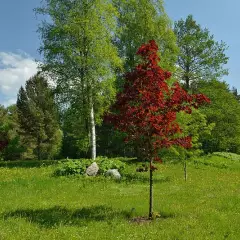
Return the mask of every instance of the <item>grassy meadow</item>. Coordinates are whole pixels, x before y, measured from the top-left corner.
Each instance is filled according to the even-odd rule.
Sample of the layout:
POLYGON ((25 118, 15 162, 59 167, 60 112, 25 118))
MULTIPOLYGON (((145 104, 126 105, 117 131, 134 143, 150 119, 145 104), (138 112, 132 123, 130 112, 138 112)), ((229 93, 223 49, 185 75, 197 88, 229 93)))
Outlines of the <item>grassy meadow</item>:
POLYGON ((136 173, 136 163, 128 164, 124 177, 121 181, 116 181, 102 177, 86 177, 82 176, 58 177, 52 175, 57 166, 52 161, 33 162, 0 162, 0 240, 11 239, 17 240, 40 239, 64 239, 68 240, 81 239, 120 239, 124 240, 137 239, 165 239, 185 240, 190 239, 218 239, 240 239, 240 161, 230 160, 217 155, 194 162, 188 163, 188 182, 184 181, 182 164, 162 164, 154 174, 154 211, 161 215, 153 221, 141 223, 132 221, 136 216, 148 216, 148 173, 136 173))

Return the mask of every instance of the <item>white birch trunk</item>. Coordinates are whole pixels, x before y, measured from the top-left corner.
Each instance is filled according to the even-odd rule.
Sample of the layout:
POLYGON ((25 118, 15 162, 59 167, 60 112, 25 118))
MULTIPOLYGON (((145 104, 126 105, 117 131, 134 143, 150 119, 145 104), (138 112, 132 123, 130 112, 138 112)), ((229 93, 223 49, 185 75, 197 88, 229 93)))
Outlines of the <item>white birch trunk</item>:
POLYGON ((91 156, 94 161, 96 158, 96 133, 95 126, 94 113, 93 104, 91 100, 90 118, 91 136, 91 156))

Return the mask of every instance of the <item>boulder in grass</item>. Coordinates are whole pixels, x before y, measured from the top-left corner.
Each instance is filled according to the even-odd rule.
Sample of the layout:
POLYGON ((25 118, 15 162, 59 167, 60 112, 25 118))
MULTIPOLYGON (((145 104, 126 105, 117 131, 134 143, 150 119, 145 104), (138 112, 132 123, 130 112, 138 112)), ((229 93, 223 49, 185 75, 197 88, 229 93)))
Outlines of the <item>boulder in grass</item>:
POLYGON ((107 176, 111 176, 113 178, 117 180, 120 180, 121 178, 121 176, 118 170, 119 169, 111 169, 107 171, 105 175, 107 176))
POLYGON ((86 170, 86 175, 91 176, 96 176, 99 170, 99 168, 96 162, 93 162, 86 170))

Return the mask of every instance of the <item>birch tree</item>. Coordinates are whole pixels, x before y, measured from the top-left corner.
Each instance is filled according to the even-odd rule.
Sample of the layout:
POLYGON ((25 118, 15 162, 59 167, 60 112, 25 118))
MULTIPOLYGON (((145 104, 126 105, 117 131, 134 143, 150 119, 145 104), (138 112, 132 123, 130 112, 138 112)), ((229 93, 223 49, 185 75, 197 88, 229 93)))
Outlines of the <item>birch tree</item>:
POLYGON ((115 68, 121 67, 121 62, 116 49, 112 42, 112 38, 116 28, 116 21, 117 11, 109 1, 101 0, 75 0, 71 1, 55 0, 44 0, 41 7, 36 9, 36 13, 45 15, 47 20, 43 20, 38 30, 42 40, 42 45, 39 50, 43 55, 43 59, 42 70, 48 72, 52 77, 56 83, 56 92, 58 95, 58 99, 63 109, 73 108, 78 115, 81 122, 80 127, 89 135, 89 147, 91 147, 91 158, 96 159, 96 138, 95 125, 101 123, 101 116, 108 107, 115 96, 115 89, 114 85, 115 79, 115 68))

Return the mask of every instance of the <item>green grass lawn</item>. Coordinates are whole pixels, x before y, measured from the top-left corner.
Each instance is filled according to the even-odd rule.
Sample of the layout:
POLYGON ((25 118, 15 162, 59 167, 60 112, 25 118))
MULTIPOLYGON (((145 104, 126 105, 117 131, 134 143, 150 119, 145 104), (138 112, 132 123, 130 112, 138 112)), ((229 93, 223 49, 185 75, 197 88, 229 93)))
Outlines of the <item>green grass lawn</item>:
MULTIPOLYGON (((123 239, 164 239, 194 239, 218 239, 240 239, 240 162, 236 162, 230 167, 218 167, 201 163, 197 165, 192 163, 188 167, 188 181, 184 182, 182 166, 178 164, 163 164, 154 175, 154 212, 160 212, 161 217, 149 223, 132 223, 131 218, 138 216, 148 216, 148 173, 135 173, 136 165, 129 165, 127 171, 132 174, 119 182, 101 177, 90 178, 82 177, 54 177, 53 173, 56 166, 50 165, 46 162, 38 163, 31 162, 0 163, 0 239, 19 239, 23 240, 32 239, 64 239, 68 240, 79 239, 123 239)), ((221 158, 214 155, 214 159, 221 158)))

